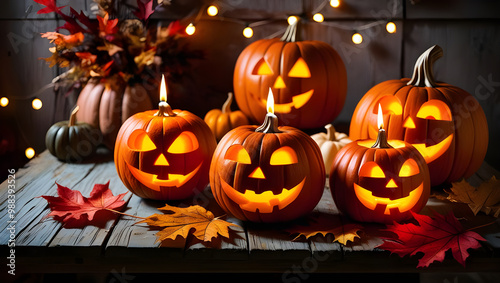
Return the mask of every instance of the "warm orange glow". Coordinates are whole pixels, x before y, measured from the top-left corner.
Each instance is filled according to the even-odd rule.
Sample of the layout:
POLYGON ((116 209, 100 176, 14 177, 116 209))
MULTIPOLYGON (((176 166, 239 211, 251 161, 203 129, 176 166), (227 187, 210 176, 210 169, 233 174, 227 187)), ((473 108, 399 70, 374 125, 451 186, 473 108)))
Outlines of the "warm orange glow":
POLYGON ((451 112, 447 104, 439 100, 431 100, 424 103, 420 108, 416 116, 423 119, 431 119, 448 121, 452 121, 452 117, 451 112))
POLYGON ((273 73, 269 65, 265 60, 264 58, 263 58, 259 60, 259 61, 255 66, 252 72, 253 75, 272 75, 273 73))
POLYGON ((273 86, 276 89, 281 89, 286 88, 286 85, 282 77, 280 76, 278 76, 273 86))
POLYGON ((251 178, 262 179, 266 179, 266 178, 261 168, 259 167, 258 167, 248 176, 251 178))
POLYGON ((251 27, 247 27, 243 29, 243 34, 245 38, 251 38, 253 35, 253 29, 251 27))
POLYGON ((453 138, 453 134, 450 134, 449 136, 437 144, 430 146, 426 146, 426 143, 412 144, 421 154, 424 158, 427 164, 428 164, 436 159, 446 152, 449 148, 452 142, 453 138))
POLYGON ((400 170, 399 175, 401 177, 408 177, 413 176, 419 174, 420 171, 418 165, 414 159, 407 159, 403 164, 400 170))
POLYGON ((361 34, 359 33, 355 33, 352 35, 352 39, 353 43, 357 44, 361 44, 363 42, 363 38, 361 34))
POLYGON ((383 129, 384 128, 383 115, 381 104, 378 105, 377 121, 377 125, 379 129, 383 129))
POLYGON ((289 16, 287 19, 288 24, 291 25, 298 21, 298 17, 296 16, 289 16))
MULTIPOLYGON (((292 97, 292 102, 288 103, 278 104, 274 104, 274 110, 279 113, 290 113, 292 109, 293 106, 297 109, 298 109, 304 105, 309 101, 312 96, 314 92, 313 88, 312 90, 296 95, 292 97)), ((262 100, 262 103, 266 104, 267 102, 266 100, 262 100)))
POLYGON ((33 98, 32 105, 33 109, 37 110, 41 109, 43 104, 41 100, 37 98, 35 98, 34 100, 33 98))
POLYGON ((221 178, 220 177, 221 186, 224 192, 228 197, 230 199, 238 204, 240 208, 246 211, 255 212, 258 210, 261 213, 272 213, 275 206, 278 206, 278 209, 283 209, 295 200, 301 192, 305 182, 305 178, 297 185, 290 189, 283 188, 282 192, 274 195, 272 191, 265 191, 259 194, 258 194, 251 190, 246 190, 243 194, 234 189, 221 178))
POLYGON ((361 177, 384 178, 385 178, 385 175, 383 171, 380 167, 376 162, 371 161, 362 165, 362 167, 361 167, 358 175, 361 177))
POLYGON ((0 106, 5 107, 9 104, 9 99, 7 97, 3 97, 1 98, 0 99, 0 106))
POLYGON ((388 33, 392 33, 391 34, 396 32, 396 24, 393 22, 388 22, 386 25, 386 29, 388 33))
MULTIPOLYGON (((385 114, 389 113, 395 115, 402 115, 403 109, 399 99, 397 97, 393 96, 386 96, 381 99, 380 99, 379 103, 382 107, 382 109, 387 113, 385 114)), ((374 108, 374 112, 375 114, 375 110, 374 108)))
POLYGON ((324 21, 324 17, 321 13, 317 13, 313 15, 313 19, 315 22, 319 22, 320 23, 324 21))
POLYGON ((127 142, 128 147, 133 151, 140 151, 140 152, 153 150, 156 149, 156 146, 144 130, 140 129, 137 129, 131 133, 127 142))
POLYGON ((190 23, 186 28, 185 30, 186 34, 191 35, 193 35, 195 33, 196 29, 193 23, 190 23))
POLYGON ((305 62, 303 58, 299 58, 296 62, 291 69, 288 74, 289 77, 304 78, 310 78, 311 76, 311 74, 306 62, 305 62))
POLYGON ((340 3, 340 0, 330 0, 330 6, 334 8, 335 8, 339 7, 340 3))
POLYGON ((156 161, 155 161, 154 165, 161 166, 169 166, 169 164, 166 158, 163 154, 160 154, 156 161))
POLYGON ((184 131, 179 135, 169 147, 167 151, 174 154, 179 154, 191 152, 195 150, 199 147, 198 141, 196 137, 193 133, 188 131, 184 131))
POLYGON ((394 180, 391 178, 389 182, 386 184, 386 188, 396 188, 398 187, 394 180))
POLYGON ((408 117, 405 121, 403 125, 403 127, 408 128, 416 128, 416 126, 412 118, 410 117, 408 117))
POLYGON ((216 16, 218 13, 218 8, 214 5, 210 5, 207 9, 207 14, 210 16, 216 16))
POLYGON ((270 165, 286 165, 293 164, 298 162, 297 157, 295 152, 292 148, 288 146, 284 146, 274 151, 270 159, 270 165))
POLYGON ((224 158, 232 161, 239 162, 245 164, 251 164, 251 159, 248 153, 242 146, 238 144, 234 144, 228 148, 225 154, 224 158))
POLYGON ((180 187, 186 183, 193 178, 197 174, 201 167, 203 162, 201 162, 194 170, 185 175, 179 174, 168 174, 168 179, 158 179, 158 175, 143 172, 127 163, 127 165, 131 173, 138 181, 154 191, 160 191, 162 187, 180 187))
POLYGON ((162 73, 162 76, 160 88, 160 101, 167 101, 167 90, 166 86, 165 79, 164 75, 162 73))
POLYGON ((268 114, 269 113, 274 114, 274 109, 275 105, 274 100, 274 96, 270 87, 268 94, 266 106, 268 114))
POLYGON ((423 181, 416 189, 410 192, 408 196, 398 199, 391 200, 390 198, 377 197, 373 195, 370 191, 354 183, 354 190, 357 197, 360 202, 366 207, 371 210, 375 210, 377 205, 386 205, 384 213, 386 215, 390 215, 390 211, 393 209, 398 209, 400 213, 406 212, 413 208, 418 202, 421 197, 423 190, 424 186, 423 181))
POLYGON ((35 150, 32 148, 30 147, 25 150, 25 155, 28 159, 32 159, 35 155, 35 150))

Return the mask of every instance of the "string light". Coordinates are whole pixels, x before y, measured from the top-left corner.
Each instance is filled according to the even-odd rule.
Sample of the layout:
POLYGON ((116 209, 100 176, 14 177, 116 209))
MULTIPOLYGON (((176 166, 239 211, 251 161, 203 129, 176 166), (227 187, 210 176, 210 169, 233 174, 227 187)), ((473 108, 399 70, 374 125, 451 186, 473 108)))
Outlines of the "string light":
POLYGON ((0 99, 0 106, 5 107, 9 104, 9 99, 7 97, 3 97, 1 98, 0 99))
POLYGON ((330 2, 330 6, 334 8, 335 8, 339 7, 340 3, 340 0, 331 0, 330 2))
POLYGON ((397 28, 395 23, 391 21, 386 24, 386 28, 387 32, 393 34, 391 33, 395 33, 397 28))
POLYGON ((35 152, 36 153, 34 149, 30 147, 28 147, 25 151, 25 156, 29 159, 31 159, 35 156, 35 152))
POLYGON ((321 13, 317 13, 313 15, 313 20, 319 23, 320 23, 324 21, 324 17, 321 13))
POLYGON ((361 34, 358 32, 356 32, 352 35, 352 39, 353 43, 357 44, 361 44, 363 42, 363 38, 361 34))
POLYGON ((249 38, 251 38, 253 35, 253 30, 252 28, 247 26, 247 27, 243 29, 243 33, 244 37, 249 38))
POLYGON ((41 109, 43 104, 41 100, 37 98, 36 98, 32 100, 32 105, 33 109, 37 110, 41 109))
POLYGON ((210 16, 216 16, 218 13, 218 8, 214 5, 212 5, 208 7, 207 10, 207 14, 210 16))
POLYGON ((298 21, 298 17, 296 16, 292 16, 294 15, 290 16, 289 16, 287 20, 288 24, 291 25, 298 21))
POLYGON ((186 34, 191 35, 193 35, 195 33, 196 29, 194 25, 192 24, 194 23, 190 23, 186 28, 185 30, 186 34))

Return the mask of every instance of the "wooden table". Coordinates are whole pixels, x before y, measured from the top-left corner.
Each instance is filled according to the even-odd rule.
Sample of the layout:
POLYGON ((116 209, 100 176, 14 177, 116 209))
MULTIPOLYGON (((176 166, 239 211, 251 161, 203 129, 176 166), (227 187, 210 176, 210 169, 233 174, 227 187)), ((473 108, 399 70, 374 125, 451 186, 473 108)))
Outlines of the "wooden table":
MULTIPOLYGON (((88 196, 95 183, 105 183, 109 180, 114 195, 128 191, 118 177, 110 154, 99 157, 94 163, 70 164, 60 162, 45 151, 15 173, 15 259, 17 272, 34 273, 102 273, 125 272, 129 273, 228 272, 269 272, 280 273, 282 281, 299 282, 311 274, 321 272, 391 272, 500 272, 500 227, 499 223, 475 230, 487 239, 482 248, 472 251, 465 269, 448 254, 443 263, 433 263, 429 269, 416 269, 417 257, 402 257, 374 248, 383 242, 369 231, 377 225, 366 225, 362 239, 346 246, 320 238, 312 240, 292 241, 293 237, 283 230, 287 225, 259 225, 241 222, 229 216, 228 220, 243 227, 234 233, 236 237, 230 242, 222 241, 218 247, 207 247, 190 239, 166 242, 163 246, 156 242, 155 231, 142 224, 135 224, 137 219, 127 216, 121 216, 107 222, 103 228, 88 226, 82 229, 65 229, 60 223, 50 219, 41 220, 49 213, 46 199, 36 197, 43 195, 56 195, 56 182, 67 187, 80 190, 84 196, 88 196)), ((493 221, 492 217, 481 214, 473 216, 465 205, 431 198, 422 213, 429 214, 431 208, 442 214, 452 209, 457 217, 467 217, 466 226, 471 227, 493 221)), ((7 209, 8 185, 7 180, 0 185, 0 242, 3 261, 9 254, 8 242, 10 234, 7 209)), ((145 217, 158 212, 157 208, 164 206, 164 202, 145 200, 129 193, 125 197, 128 203, 125 213, 145 217)), ((217 216, 224 214, 216 204, 208 187, 202 194, 192 199, 168 204, 182 206, 198 204, 207 208, 217 216)), ((338 214, 327 186, 316 212, 338 214)), ((475 184, 487 179, 497 172, 486 164, 469 180, 475 184)), ((2 277, 6 273, 2 263, 2 277)))

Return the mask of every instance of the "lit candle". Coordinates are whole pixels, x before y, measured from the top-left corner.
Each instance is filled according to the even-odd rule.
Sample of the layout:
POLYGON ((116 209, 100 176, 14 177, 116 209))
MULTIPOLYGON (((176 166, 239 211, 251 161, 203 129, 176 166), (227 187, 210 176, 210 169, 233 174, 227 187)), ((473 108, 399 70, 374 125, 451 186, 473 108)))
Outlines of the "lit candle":
POLYGON ((278 118, 274 113, 274 97, 271 89, 270 87, 269 91, 266 105, 267 111, 263 124, 255 130, 256 132, 271 133, 278 133, 282 132, 278 129, 278 118))
POLYGON ((167 102, 167 90, 164 76, 162 73, 162 78, 160 88, 160 95, 159 110, 156 114, 156 116, 175 116, 175 114, 172 110, 170 106, 167 102))
POLYGON ((383 113, 381 105, 379 103, 378 107, 378 111, 377 122, 379 130, 378 133, 377 139, 375 143, 372 147, 373 148, 393 148, 389 144, 387 140, 387 134, 385 130, 384 129, 383 117, 383 113))

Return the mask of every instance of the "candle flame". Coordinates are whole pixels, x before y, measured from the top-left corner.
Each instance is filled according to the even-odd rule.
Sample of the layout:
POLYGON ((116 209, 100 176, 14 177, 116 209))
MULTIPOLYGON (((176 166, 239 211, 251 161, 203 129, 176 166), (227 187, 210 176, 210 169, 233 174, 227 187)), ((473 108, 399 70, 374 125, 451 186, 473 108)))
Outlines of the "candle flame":
POLYGON ((164 75, 162 73, 162 76, 160 88, 160 101, 162 101, 166 102, 167 100, 167 93, 165 79, 164 75))
POLYGON ((274 97, 271 88, 269 88, 269 91, 267 101, 267 112, 273 114, 274 114, 274 97))
POLYGON ((378 127, 379 129, 383 129, 384 128, 383 115, 381 104, 379 104, 378 107, 378 118, 377 116, 378 127))

